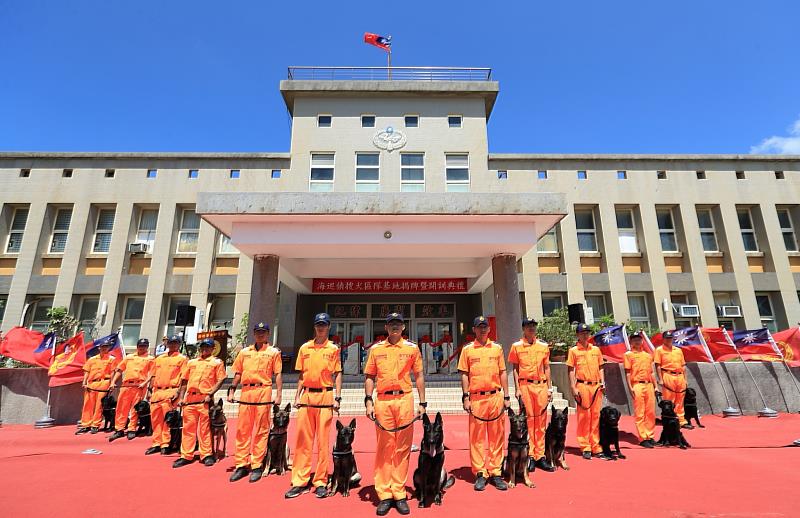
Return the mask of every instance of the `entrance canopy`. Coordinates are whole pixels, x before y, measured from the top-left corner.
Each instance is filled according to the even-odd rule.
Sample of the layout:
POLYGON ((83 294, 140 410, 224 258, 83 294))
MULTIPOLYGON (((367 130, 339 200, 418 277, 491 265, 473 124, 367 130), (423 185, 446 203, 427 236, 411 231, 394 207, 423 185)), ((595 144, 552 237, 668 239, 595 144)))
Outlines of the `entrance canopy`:
POLYGON ((492 283, 491 258, 500 254, 522 256, 567 213, 565 195, 552 193, 520 194, 478 193, 199 193, 196 213, 231 239, 231 243, 247 256, 273 255, 280 258, 280 281, 299 293, 311 293, 314 278, 393 278, 461 278, 467 280, 467 292, 480 292, 492 283))

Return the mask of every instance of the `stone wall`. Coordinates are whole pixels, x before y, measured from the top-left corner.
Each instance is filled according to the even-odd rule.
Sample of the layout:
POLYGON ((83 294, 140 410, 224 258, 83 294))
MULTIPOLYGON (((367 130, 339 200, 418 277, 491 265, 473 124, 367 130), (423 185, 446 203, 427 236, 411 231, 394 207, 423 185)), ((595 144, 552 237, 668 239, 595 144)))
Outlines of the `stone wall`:
MULTIPOLYGON (((38 368, 21 369, 4 368, 0 370, 0 418, 4 424, 32 424, 45 415, 48 386, 48 377, 46 369, 38 368)), ((53 388, 51 394, 51 416, 58 425, 67 425, 74 424, 79 420, 82 403, 83 392, 79 383, 53 388)))

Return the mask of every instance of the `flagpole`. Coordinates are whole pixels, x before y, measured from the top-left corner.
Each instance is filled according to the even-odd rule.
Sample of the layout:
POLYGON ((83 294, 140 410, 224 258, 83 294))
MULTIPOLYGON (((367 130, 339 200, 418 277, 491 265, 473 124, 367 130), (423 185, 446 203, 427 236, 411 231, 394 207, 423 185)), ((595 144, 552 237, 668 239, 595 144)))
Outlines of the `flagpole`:
MULTIPOLYGON (((800 394, 800 386, 798 386, 798 382, 787 363, 783 354, 779 347, 777 345, 772 336, 771 331, 767 330, 768 337, 772 345, 776 352, 780 355, 782 363, 786 369, 789 376, 792 380, 796 389, 800 394)), ((788 407, 788 401, 787 404, 787 411, 791 411, 788 407)))
MULTIPOLYGON (((50 405, 51 393, 51 388, 48 381, 48 387, 45 411, 45 415, 34 423, 35 429, 39 429, 53 427, 56 421, 51 416, 51 409, 50 405)), ((51 358, 50 365, 52 365, 55 353, 58 336, 54 334, 53 345, 51 351, 51 358)), ((48 374, 48 380, 49 378, 49 372, 48 374)))
POLYGON ((387 52, 387 59, 388 79, 390 80, 392 79, 391 60, 391 50, 390 48, 387 52))
POLYGON ((758 412, 759 417, 767 417, 774 418, 778 417, 778 413, 767 406, 765 398, 758 385, 747 364, 741 355, 736 345, 728 334, 726 329, 722 327, 723 334, 728 342, 736 351, 739 358, 744 364, 745 368, 754 384, 761 398, 764 405, 764 408, 758 412))
POLYGON ((716 372, 725 396, 728 407, 722 410, 723 417, 739 417, 743 415, 740 409, 731 406, 731 402, 729 397, 719 370, 718 362, 715 361, 710 351, 700 328, 698 328, 698 335, 708 357, 713 365, 716 372))

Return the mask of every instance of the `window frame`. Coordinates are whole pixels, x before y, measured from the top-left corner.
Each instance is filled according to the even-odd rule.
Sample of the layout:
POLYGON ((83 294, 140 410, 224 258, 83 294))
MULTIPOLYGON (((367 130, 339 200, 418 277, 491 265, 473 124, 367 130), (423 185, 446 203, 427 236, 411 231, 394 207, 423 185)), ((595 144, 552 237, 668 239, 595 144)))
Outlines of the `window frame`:
POLYGON ((574 214, 576 231, 576 235, 579 253, 598 253, 599 249, 597 239, 597 228, 594 210, 595 209, 590 208, 586 209, 582 209, 574 210, 574 214), (592 222, 592 229, 578 227, 578 223, 577 214, 586 212, 590 214, 592 222), (590 250, 581 248, 581 240, 580 238, 582 234, 591 235, 594 242, 594 247, 590 250))
POLYGON ((198 179, 199 177, 199 169, 189 169, 188 172, 188 179, 198 179))
POLYGON ((650 318, 649 309, 647 301, 647 295, 639 293, 629 293, 627 296, 628 301, 629 317, 632 323, 640 323, 650 325, 650 318), (645 310, 645 317, 636 317, 632 314, 630 301, 635 298, 642 298, 643 306, 645 310))
POLYGON ((537 254, 545 254, 560 253, 558 239, 558 230, 559 225, 557 224, 550 229, 540 237, 536 245, 536 250, 537 254), (554 245, 554 249, 543 249, 542 244, 547 242, 552 239, 554 245))
POLYGON ((231 244, 230 236, 227 236, 221 232, 218 232, 219 236, 217 246, 217 255, 230 256, 239 255, 240 252, 231 244), (227 244, 231 248, 227 248, 223 245, 227 244))
POLYGON ((677 238, 677 233, 675 227, 675 221, 673 215, 673 210, 670 206, 665 208, 656 208, 656 219, 659 232, 660 241, 662 252, 672 253, 676 253, 680 252, 680 247, 677 238), (659 215, 667 214, 671 228, 662 228, 659 218, 659 215), (674 244, 674 249, 667 249, 664 245, 664 236, 671 236, 672 241, 674 244))
POLYGON ((274 180, 275 179, 280 179, 282 175, 282 170, 280 169, 272 169, 270 175, 270 179, 274 180))
POLYGON ((554 310, 560 309, 564 307, 564 296, 562 293, 546 292, 540 295, 541 300, 542 304, 542 312, 543 316, 547 316, 551 314, 554 310), (557 305, 549 313, 545 311, 545 299, 554 300, 558 301, 557 305))
POLYGON ((146 178, 149 179, 153 179, 157 178, 158 170, 159 169, 147 169, 146 174, 146 178))
POLYGON ((403 119, 405 128, 418 128, 420 123, 420 118, 419 114, 405 114, 403 119), (408 124, 408 120, 409 118, 413 118, 417 121, 414 125, 410 125, 408 124))
POLYGON ((448 114, 447 117, 448 128, 463 128, 463 114, 448 114), (457 120, 457 124, 454 124, 456 118, 457 120))
POLYGON ((588 180, 588 175, 587 170, 577 170, 576 173, 577 180, 588 180))
POLYGON ((628 179, 627 172, 626 170, 617 170, 617 180, 626 180, 628 179))
POLYGON ((49 320, 45 315, 44 319, 36 320, 36 314, 39 309, 40 304, 45 303, 49 303, 49 307, 45 305, 48 309, 52 309, 54 301, 54 296, 46 296, 27 302, 31 305, 29 306, 30 322, 25 326, 29 329, 39 331, 44 333, 49 325, 49 320))
POLYGON ((229 179, 240 179, 241 177, 241 170, 239 169, 230 169, 229 172, 229 179))
POLYGON ((151 253, 155 242, 159 213, 159 209, 143 208, 139 209, 136 234, 135 243, 147 244, 147 253, 151 253), (142 224, 144 213, 150 211, 155 212, 155 227, 152 229, 142 229, 142 224), (149 235, 152 234, 152 239, 142 239, 141 236, 144 231, 149 235))
POLYGON ((447 152, 445 155, 445 172, 446 192, 469 192, 471 187, 470 160, 470 154, 467 152, 447 152), (466 168, 467 176, 467 180, 448 180, 448 172, 451 170, 461 170, 466 168), (466 157, 466 167, 454 166, 448 166, 448 158, 457 156, 462 156, 466 157), (467 189, 461 189, 464 185, 467 189))
POLYGON ((425 192, 425 152, 401 152, 401 192, 425 192), (403 157, 413 155, 422 157, 422 166, 412 165, 403 165, 403 157), (416 171, 422 171, 422 180, 403 180, 403 170, 409 170, 409 172, 416 171), (423 188, 419 189, 413 188, 414 187, 420 186, 423 188), (406 187, 413 187, 409 189, 406 187))
POLYGON ((199 235, 201 223, 199 215, 197 216, 198 220, 197 228, 189 228, 185 227, 186 216, 188 212, 193 212, 196 216, 196 208, 181 207, 181 213, 180 222, 177 234, 175 253, 178 254, 191 254, 193 255, 198 253, 199 243, 199 235), (193 234, 196 235, 195 243, 193 251, 185 251, 180 249, 182 241, 182 236, 193 234))
POLYGON ((584 302, 587 307, 592 307, 593 311, 593 315, 596 320, 601 317, 609 314, 605 293, 584 293, 584 302), (594 308, 589 303, 589 297, 595 297, 600 298, 603 310, 602 312, 594 312, 594 308))
POLYGON ((331 128, 332 126, 332 122, 333 118, 332 114, 318 114, 317 117, 317 127, 320 128, 331 128), (327 116, 328 120, 327 124, 322 124, 321 118, 322 118, 327 116))
POLYGON ((208 328, 210 330, 216 330, 218 325, 220 329, 227 329, 230 334, 233 330, 235 317, 235 304, 236 294, 219 295, 214 297, 211 310, 211 315, 209 315, 208 328), (228 300, 232 301, 232 305, 230 319, 226 320, 219 319, 216 311, 222 299, 228 301, 228 300), (228 326, 221 325, 227 322, 228 326))
POLYGON ((48 254, 57 255, 62 255, 65 253, 69 235, 69 228, 71 224, 73 208, 71 207, 57 207, 55 210, 48 249, 48 254), (69 211, 69 219, 67 222, 67 226, 66 230, 60 229, 62 230, 56 229, 56 225, 58 224, 59 216, 64 211, 69 211), (63 249, 61 250, 54 250, 53 247, 55 243, 55 239, 57 234, 59 235, 64 234, 63 249))
POLYGON ((93 337, 93 332, 98 323, 98 315, 101 303, 99 296, 89 295, 80 298, 79 306, 77 314, 79 323, 79 329, 84 331, 86 337, 93 337), (86 304, 91 301, 96 303, 93 318, 85 318, 84 311, 86 304))
POLYGON ((618 240, 620 253, 625 254, 637 254, 641 252, 638 241, 638 237, 636 227, 635 213, 633 209, 624 207, 617 207, 615 210, 615 221, 618 231, 618 240), (620 226, 619 221, 619 215, 622 213, 626 214, 630 217, 631 227, 626 227, 620 226), (626 250, 623 246, 623 238, 629 241, 632 237, 634 248, 631 250, 626 250))
POLYGON ((761 326, 768 328, 772 333, 777 332, 777 328, 775 312, 775 308, 772 302, 772 297, 767 293, 756 293, 755 295, 761 326), (770 312, 768 315, 761 312, 762 307, 758 299, 764 300, 765 298, 770 312))
POLYGON ((713 211, 711 208, 696 208, 696 214, 701 241, 701 245, 703 246, 704 253, 716 253, 720 251, 719 244, 716 233, 716 228, 713 211), (715 248, 712 250, 706 248, 706 243, 703 237, 704 234, 713 236, 715 248), (710 227, 704 227, 700 219, 701 212, 707 214, 710 223, 710 227))
POLYGON ((377 118, 375 114, 367 113, 363 114, 361 114, 360 119, 361 127, 364 128, 373 128, 377 127, 377 118), (365 126, 365 118, 372 118, 372 123, 371 125, 367 124, 365 126))
POLYGON ((782 207, 778 207, 776 211, 777 213, 779 226, 781 231, 785 248, 787 252, 797 252, 798 250, 797 236, 795 232, 794 225, 790 208, 782 207), (785 214, 786 220, 788 223, 788 227, 785 227, 781 221, 781 213, 785 214), (791 248, 787 245, 787 237, 791 238, 793 245, 791 248))
POLYGON ((108 255, 110 248, 112 235, 116 217, 116 208, 104 207, 106 208, 98 208, 97 213, 94 236, 93 237, 92 254, 101 254, 108 255), (111 227, 107 229, 99 229, 103 213, 109 211, 113 212, 111 223, 111 227), (107 235, 108 239, 107 250, 98 250, 98 235, 107 235))
POLYGON ((336 152, 310 152, 309 185, 309 192, 332 192, 334 189, 334 184, 336 176, 335 170, 336 152), (313 174, 315 169, 331 169, 332 174, 330 180, 317 180, 313 179, 313 174), (330 167, 326 167, 322 165, 315 165, 314 159, 315 155, 329 155, 332 157, 330 167), (315 186, 320 187, 326 187, 315 189, 315 186))
MULTIPOLYGON (((177 334, 175 325, 177 313, 177 307, 181 305, 189 305, 191 302, 191 295, 187 294, 178 294, 174 295, 170 295, 167 299, 167 303, 165 305, 166 309, 166 313, 164 316, 164 336, 170 336, 177 334), (171 311, 174 306, 175 312, 171 311)), ((186 327, 192 327, 190 325, 186 327)))
MULTIPOLYGON (((136 334, 138 339, 140 337, 146 300, 146 297, 141 295, 129 295, 124 298, 124 302, 122 306, 122 317, 120 321, 120 337, 122 337, 126 334, 126 327, 130 328, 134 326, 137 330, 136 334), (128 318, 128 308, 130 303, 135 300, 142 300, 142 315, 137 319, 128 318)), ((125 344, 125 341, 123 337, 123 344, 125 344)))
POLYGON ((355 180, 355 192, 380 192, 381 168, 381 154, 378 152, 356 152, 355 161, 354 182, 355 180), (359 180, 359 171, 360 169, 377 172, 377 180, 359 180), (377 157, 378 165, 359 165, 359 157, 362 156, 377 157))
POLYGON ((742 242, 745 252, 759 252, 760 250, 750 207, 745 208, 737 208, 737 221, 739 225, 742 242), (755 249, 749 249, 744 235, 751 235, 755 249), (741 218, 742 215, 746 215, 750 226, 750 228, 743 228, 741 218))
POLYGON ((548 171, 546 170, 537 170, 537 179, 540 180, 547 180, 549 177, 548 171))
POLYGON ((11 255, 16 255, 20 253, 29 216, 30 216, 30 206, 26 207, 14 207, 14 211, 12 215, 11 222, 9 226, 9 230, 4 249, 6 254, 11 255), (21 211, 26 211, 25 219, 21 230, 15 230, 14 226, 17 215, 21 211), (11 251, 9 248, 11 244, 12 237, 17 234, 19 234, 19 244, 16 251, 11 251))

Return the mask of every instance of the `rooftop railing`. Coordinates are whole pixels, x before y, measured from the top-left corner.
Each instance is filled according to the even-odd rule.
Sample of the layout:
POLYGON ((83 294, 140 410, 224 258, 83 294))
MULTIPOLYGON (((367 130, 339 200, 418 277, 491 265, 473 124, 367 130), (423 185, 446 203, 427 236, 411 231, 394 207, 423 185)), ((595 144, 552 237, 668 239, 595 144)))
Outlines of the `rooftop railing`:
POLYGON ((400 81, 491 81, 491 68, 432 67, 328 67, 306 66, 293 66, 288 68, 288 80, 362 80, 385 81, 393 80, 400 81))

